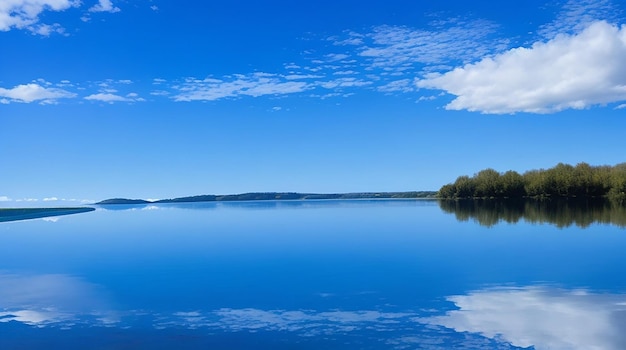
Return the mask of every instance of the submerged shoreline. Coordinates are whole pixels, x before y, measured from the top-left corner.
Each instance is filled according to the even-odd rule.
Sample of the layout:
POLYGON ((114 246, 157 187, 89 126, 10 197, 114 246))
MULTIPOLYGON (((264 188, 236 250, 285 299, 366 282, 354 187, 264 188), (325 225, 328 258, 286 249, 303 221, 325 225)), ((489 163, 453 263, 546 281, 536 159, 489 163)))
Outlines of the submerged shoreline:
POLYGON ((0 222, 6 222, 42 218, 54 216, 58 216, 75 214, 93 211, 95 210, 95 208, 89 207, 65 207, 61 208, 0 208, 0 222))

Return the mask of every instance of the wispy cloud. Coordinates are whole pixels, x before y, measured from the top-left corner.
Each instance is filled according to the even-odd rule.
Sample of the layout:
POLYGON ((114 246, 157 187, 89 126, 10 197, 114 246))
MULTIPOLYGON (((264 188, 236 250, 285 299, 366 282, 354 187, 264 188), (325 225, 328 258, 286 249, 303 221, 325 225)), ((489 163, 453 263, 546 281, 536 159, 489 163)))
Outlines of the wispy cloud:
POLYGON ((604 20, 613 23, 617 22, 620 16, 620 10, 614 4, 612 0, 567 0, 563 6, 558 12, 555 19, 551 22, 541 26, 538 30, 538 34, 544 38, 549 40, 560 34, 576 34, 582 31, 592 23, 600 20, 604 20))
POLYGON ((391 93, 392 92, 410 92, 415 90, 415 87, 411 79, 403 79, 397 80, 384 85, 378 86, 377 90, 381 92, 391 93))
POLYGON ((260 73, 254 73, 249 75, 244 75, 238 74, 224 77, 220 79, 210 78, 203 79, 189 78, 183 82, 173 87, 178 93, 172 97, 176 101, 212 101, 225 98, 233 98, 243 96, 249 96, 256 97, 266 95, 272 95, 277 96, 291 94, 301 92, 310 88, 310 84, 306 82, 289 80, 282 76, 276 74, 260 73))
POLYGON ((83 98, 87 100, 111 103, 118 102, 142 102, 146 100, 142 98, 135 93, 130 93, 125 96, 119 95, 112 93, 98 93, 92 94, 83 98))
POLYGON ((339 78, 327 81, 321 81, 316 84, 327 89, 336 89, 334 90, 345 88, 360 87, 367 86, 372 84, 372 82, 354 77, 347 77, 343 78, 339 78))
POLYGON ((370 33, 362 33, 348 32, 348 38, 339 38, 333 43, 340 45, 354 44, 358 55, 368 60, 368 64, 373 67, 384 67, 391 68, 413 66, 420 69, 424 65, 432 65, 453 62, 470 62, 507 46, 508 41, 498 36, 499 27, 496 23, 485 20, 467 20, 458 18, 443 21, 433 22, 430 28, 422 29, 400 26, 385 25, 374 27, 370 33))
POLYGON ((288 80, 294 80, 313 79, 317 79, 325 77, 323 75, 303 74, 289 74, 284 76, 284 78, 288 80))
POLYGON ((5 97, 7 102, 16 102, 29 103, 37 101, 44 104, 48 104, 55 103, 57 99, 66 98, 71 98, 76 96, 76 94, 59 88, 41 86, 37 83, 30 83, 28 84, 18 85, 10 89, 0 88, 0 97, 5 97))
POLYGON ((333 36, 328 38, 334 45, 339 46, 358 46, 364 44, 364 35, 353 31, 347 31, 341 36, 333 36))
POLYGON ((618 27, 602 21, 592 24, 580 33, 572 35, 560 35, 547 42, 537 42, 529 48, 516 48, 492 57, 485 58, 476 63, 457 68, 444 74, 432 74, 417 82, 418 87, 444 90, 457 97, 445 107, 451 110, 466 110, 497 114, 521 112, 540 113, 551 113, 571 108, 580 109, 599 104, 626 101, 626 26, 618 27))
MULTIPOLYGON (((349 31, 324 39, 334 44, 303 51, 301 59, 284 63, 282 71, 222 75, 202 72, 207 78, 154 78, 144 90, 128 87, 138 85, 130 79, 109 79, 105 81, 50 85, 39 81, 0 90, 0 104, 23 102, 57 103, 60 98, 76 97, 80 93, 79 101, 87 100, 110 103, 145 101, 136 92, 152 96, 151 101, 165 98, 171 101, 211 101, 249 97, 283 97, 301 94, 314 98, 344 98, 364 90, 390 94, 415 94, 415 101, 429 100, 441 91, 456 96, 446 109, 503 114, 519 112, 552 113, 571 108, 582 108, 613 103, 619 104, 625 100, 626 70, 621 62, 626 61, 626 30, 613 22, 619 12, 610 0, 568 0, 557 13, 555 20, 538 28, 540 40, 525 47, 511 48, 512 39, 503 37, 500 25, 490 20, 471 17, 437 18, 424 27, 381 25, 360 31, 349 31), (425 90, 439 90, 433 95, 425 90)), ((110 0, 102 0, 89 9, 114 13, 118 9, 110 0)), ((79 6, 77 2, 59 0, 59 8, 79 6)), ((40 30, 49 33, 63 28, 51 25, 40 30)), ((43 10, 34 8, 35 17, 43 10)), ((12 0, 23 5, 24 1, 12 0)))

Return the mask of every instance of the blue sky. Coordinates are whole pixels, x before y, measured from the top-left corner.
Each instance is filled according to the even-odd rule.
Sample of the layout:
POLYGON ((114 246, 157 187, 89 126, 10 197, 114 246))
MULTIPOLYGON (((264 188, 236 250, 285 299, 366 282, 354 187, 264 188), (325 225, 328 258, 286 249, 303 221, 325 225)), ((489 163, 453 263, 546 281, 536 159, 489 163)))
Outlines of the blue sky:
POLYGON ((83 0, 0 0, 0 163, 0 206, 53 205, 117 197, 168 198, 199 194, 221 194, 260 191, 333 192, 435 190, 463 174, 472 174, 484 168, 524 171, 565 163, 616 164, 626 161, 626 24, 624 2, 604 0, 562 1, 532 1, 498 4, 487 1, 442 1, 430 3, 394 0, 364 4, 360 1, 319 1, 315 2, 259 1, 147 1, 83 0))

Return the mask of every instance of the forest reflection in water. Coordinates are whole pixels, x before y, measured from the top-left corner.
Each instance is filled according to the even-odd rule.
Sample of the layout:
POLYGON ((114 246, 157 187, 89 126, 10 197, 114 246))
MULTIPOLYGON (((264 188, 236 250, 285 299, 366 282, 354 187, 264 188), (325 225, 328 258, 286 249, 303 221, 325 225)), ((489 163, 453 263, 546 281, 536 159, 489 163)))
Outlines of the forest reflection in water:
POLYGON ((573 225, 584 228, 596 223, 609 224, 621 227, 626 227, 626 204, 604 199, 525 199, 518 200, 503 199, 478 199, 474 200, 439 200, 439 206, 444 212, 454 214, 457 220, 462 221, 474 220, 482 226, 492 227, 502 221, 509 223, 516 223, 521 220, 531 223, 549 223, 561 228, 573 225))

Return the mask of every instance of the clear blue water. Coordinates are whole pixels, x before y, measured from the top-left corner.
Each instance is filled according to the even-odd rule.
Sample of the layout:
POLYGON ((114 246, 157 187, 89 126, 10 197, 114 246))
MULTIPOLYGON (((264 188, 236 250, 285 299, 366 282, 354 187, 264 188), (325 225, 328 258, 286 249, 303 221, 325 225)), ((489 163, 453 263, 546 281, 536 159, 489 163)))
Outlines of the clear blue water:
POLYGON ((451 349, 626 349, 626 228, 603 223, 561 228, 545 223, 499 223, 486 228, 473 220, 459 221, 432 201, 396 200, 239 202, 138 206, 109 206, 90 213, 0 224, 0 349, 451 349))

